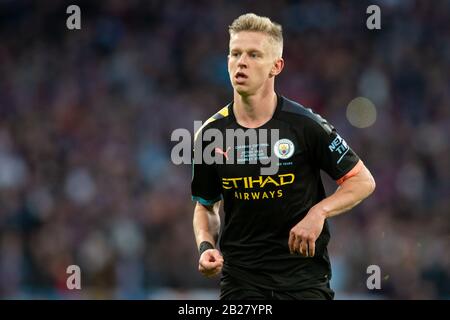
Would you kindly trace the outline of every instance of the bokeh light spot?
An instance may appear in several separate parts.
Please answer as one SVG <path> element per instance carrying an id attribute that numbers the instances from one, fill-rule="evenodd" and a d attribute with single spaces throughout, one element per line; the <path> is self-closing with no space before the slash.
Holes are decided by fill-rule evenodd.
<path id="1" fill-rule="evenodd" d="M 347 107 L 346 115 L 349 122 L 354 126 L 360 128 L 366 128 L 372 126 L 375 122 L 377 117 L 377 113 L 375 105 L 368 99 L 364 97 L 357 97 L 350 102 Z"/>

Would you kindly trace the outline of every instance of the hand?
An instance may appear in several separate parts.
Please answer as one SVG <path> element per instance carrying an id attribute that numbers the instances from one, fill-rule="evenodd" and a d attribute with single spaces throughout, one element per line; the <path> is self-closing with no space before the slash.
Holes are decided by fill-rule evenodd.
<path id="1" fill-rule="evenodd" d="M 306 216 L 297 224 L 290 230 L 288 243 L 291 254 L 295 254 L 297 252 L 301 255 L 307 257 L 313 257 L 315 254 L 315 242 L 321 233 L 322 231 L 325 219 L 325 216 L 319 212 L 310 210 Z"/>
<path id="2" fill-rule="evenodd" d="M 199 271 L 205 276 L 209 277 L 213 277 L 220 273 L 222 269 L 224 260 L 220 252 L 216 249 L 209 249 L 204 251 L 200 257 L 199 262 Z"/>

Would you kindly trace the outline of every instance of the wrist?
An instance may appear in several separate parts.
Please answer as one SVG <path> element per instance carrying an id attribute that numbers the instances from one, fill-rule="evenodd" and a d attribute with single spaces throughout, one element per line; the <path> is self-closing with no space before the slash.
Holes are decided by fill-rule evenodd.
<path id="1" fill-rule="evenodd" d="M 317 206 L 312 207 L 310 211 L 310 215 L 311 214 L 315 216 L 319 217 L 324 220 L 327 218 L 328 218 L 328 211 L 324 207 L 316 205 Z"/>
<path id="2" fill-rule="evenodd" d="M 200 256 L 201 256 L 203 252 L 210 249 L 214 249 L 215 248 L 213 244 L 211 242 L 207 241 L 202 241 L 200 244 L 198 249 L 199 251 Z"/>

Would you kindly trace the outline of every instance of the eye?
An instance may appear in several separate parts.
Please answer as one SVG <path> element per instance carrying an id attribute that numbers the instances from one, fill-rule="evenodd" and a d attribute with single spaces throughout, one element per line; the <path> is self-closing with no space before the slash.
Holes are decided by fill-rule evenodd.
<path id="1" fill-rule="evenodd" d="M 233 57 L 239 57 L 240 54 L 237 52 L 232 52 L 230 55 Z"/>

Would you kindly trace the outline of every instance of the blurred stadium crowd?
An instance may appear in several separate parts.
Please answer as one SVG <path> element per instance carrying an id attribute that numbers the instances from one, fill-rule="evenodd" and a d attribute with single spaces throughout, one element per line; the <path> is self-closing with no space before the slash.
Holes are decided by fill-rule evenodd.
<path id="1" fill-rule="evenodd" d="M 193 204 L 190 199 L 191 166 L 187 165 L 174 166 L 171 161 L 171 132 L 177 128 L 186 128 L 193 132 L 193 120 L 205 120 L 233 98 L 226 67 L 228 39 L 227 26 L 240 14 L 250 12 L 269 16 L 284 26 L 286 67 L 277 81 L 277 92 L 314 109 L 334 125 L 363 159 L 376 178 L 377 190 L 373 196 L 351 212 L 331 220 L 332 238 L 329 249 L 333 266 L 333 284 L 337 298 L 444 299 L 450 298 L 450 45 L 450 1 L 277 1 L 271 4 L 254 1 L 107 1 L 101 2 L 73 1 L 81 7 L 82 29 L 71 31 L 66 28 L 67 3 L 56 1 L 0 1 L 0 298 L 117 298 L 192 297 L 195 289 L 210 289 L 212 299 L 219 280 L 204 279 L 197 272 L 197 256 L 192 229 Z M 377 120 L 373 126 L 362 129 L 353 127 L 346 118 L 346 106 L 358 95 L 370 99 L 377 108 Z M 81 266 L 82 290 L 69 291 L 66 287 L 66 267 L 72 264 Z M 382 16 L 382 30 L 366 29 L 366 7 L 371 4 L 379 4 Z M 381 270 L 381 290 L 367 290 L 368 265 L 378 265 Z M 326 190 L 331 193 L 336 185 L 326 177 Z M 172 290 L 168 295 L 161 294 L 161 289 Z"/>

